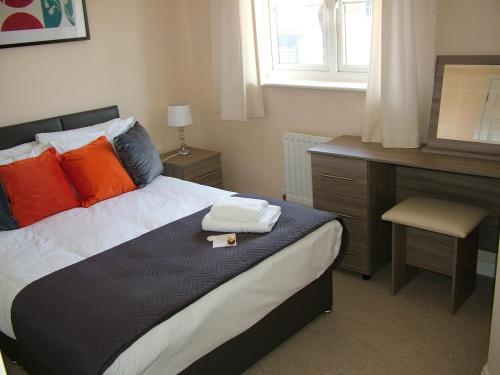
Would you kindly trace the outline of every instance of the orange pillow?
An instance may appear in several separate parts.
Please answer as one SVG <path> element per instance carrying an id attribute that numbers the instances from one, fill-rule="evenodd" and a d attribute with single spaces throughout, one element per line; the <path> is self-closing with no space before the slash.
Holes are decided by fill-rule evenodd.
<path id="1" fill-rule="evenodd" d="M 89 207 L 98 202 L 137 189 L 132 180 L 116 156 L 111 145 L 104 135 L 96 140 L 85 146 L 65 153 L 61 155 L 61 161 L 63 169 L 82 199 L 82 207 Z"/>
<path id="2" fill-rule="evenodd" d="M 54 214 L 80 206 L 80 203 L 74 191 L 65 176 L 55 151 L 52 147 L 37 157 L 30 158 L 14 162 L 10 164 L 0 166 L 0 179 L 10 200 L 12 213 L 20 227 L 25 227 Z"/>

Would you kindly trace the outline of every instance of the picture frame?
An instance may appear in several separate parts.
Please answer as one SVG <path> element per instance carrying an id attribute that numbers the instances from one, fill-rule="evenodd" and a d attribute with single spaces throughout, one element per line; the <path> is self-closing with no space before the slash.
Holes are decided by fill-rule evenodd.
<path id="1" fill-rule="evenodd" d="M 45 44 L 86 40 L 90 39 L 86 5 L 85 0 L 0 0 L 0 49 Z"/>

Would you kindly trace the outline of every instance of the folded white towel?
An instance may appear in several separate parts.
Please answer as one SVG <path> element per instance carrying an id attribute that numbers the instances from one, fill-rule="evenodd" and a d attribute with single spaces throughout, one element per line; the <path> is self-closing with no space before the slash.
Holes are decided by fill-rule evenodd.
<path id="1" fill-rule="evenodd" d="M 270 232 L 281 215 L 281 207 L 271 205 L 266 208 L 264 213 L 260 220 L 255 222 L 247 222 L 227 221 L 216 219 L 210 212 L 205 216 L 202 222 L 202 228 L 206 231 L 242 233 L 263 233 Z"/>
<path id="2" fill-rule="evenodd" d="M 258 199 L 254 199 L 238 197 L 225 197 L 218 200 L 212 207 L 210 213 L 214 219 L 226 221 L 249 222 L 255 222 L 260 220 L 265 212 L 266 209 L 269 205 L 267 201 Z"/>

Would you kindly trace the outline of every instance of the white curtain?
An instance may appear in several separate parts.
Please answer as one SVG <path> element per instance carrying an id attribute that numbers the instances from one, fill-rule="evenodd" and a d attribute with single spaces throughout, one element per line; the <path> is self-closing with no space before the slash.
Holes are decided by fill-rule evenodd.
<path id="1" fill-rule="evenodd" d="M 216 109 L 222 120 L 246 121 L 250 118 L 264 117 L 264 109 L 258 67 L 253 6 L 252 0 L 212 0 L 212 33 L 214 76 L 216 95 Z"/>
<path id="2" fill-rule="evenodd" d="M 429 122 L 432 97 L 435 57 L 435 40 L 436 0 L 373 0 L 373 17 L 371 58 L 366 101 L 364 129 L 362 138 L 364 142 L 379 142 L 385 147 L 416 148 L 420 146 L 421 141 L 425 139 Z"/>

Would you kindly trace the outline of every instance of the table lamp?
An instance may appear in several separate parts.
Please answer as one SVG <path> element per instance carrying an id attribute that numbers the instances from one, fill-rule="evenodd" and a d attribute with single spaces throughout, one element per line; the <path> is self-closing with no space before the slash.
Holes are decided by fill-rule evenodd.
<path id="1" fill-rule="evenodd" d="M 185 127 L 193 124 L 192 113 L 189 104 L 181 103 L 183 104 L 174 104 L 168 106 L 168 126 L 178 128 L 181 147 L 177 154 L 180 155 L 188 155 L 190 152 L 186 147 L 185 143 L 184 128 Z"/>

